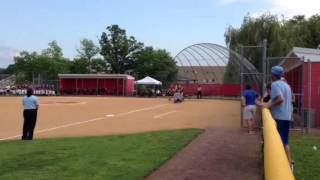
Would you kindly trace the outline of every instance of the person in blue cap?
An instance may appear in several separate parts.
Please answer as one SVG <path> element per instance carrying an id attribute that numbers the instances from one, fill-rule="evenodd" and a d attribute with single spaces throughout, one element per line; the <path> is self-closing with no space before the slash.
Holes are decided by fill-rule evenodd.
<path id="1" fill-rule="evenodd" d="M 271 101 L 268 103 L 262 104 L 262 106 L 270 109 L 272 113 L 272 115 L 275 120 L 277 125 L 277 129 L 279 133 L 286 152 L 288 160 L 292 168 L 293 162 L 291 156 L 289 145 L 289 134 L 290 124 L 292 120 L 292 92 L 290 87 L 286 82 L 281 79 L 284 75 L 284 69 L 280 66 L 274 66 L 271 70 L 272 75 L 271 94 Z"/>

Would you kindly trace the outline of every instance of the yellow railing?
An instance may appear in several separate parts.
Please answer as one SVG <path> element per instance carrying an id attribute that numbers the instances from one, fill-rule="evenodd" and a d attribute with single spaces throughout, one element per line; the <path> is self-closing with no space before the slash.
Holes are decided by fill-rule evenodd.
<path id="1" fill-rule="evenodd" d="M 264 108 L 262 111 L 263 124 L 264 146 L 264 170 L 265 180 L 294 180 L 294 177 L 289 164 L 281 139 L 276 127 L 276 124 L 272 117 L 270 112 L 268 109 Z"/>

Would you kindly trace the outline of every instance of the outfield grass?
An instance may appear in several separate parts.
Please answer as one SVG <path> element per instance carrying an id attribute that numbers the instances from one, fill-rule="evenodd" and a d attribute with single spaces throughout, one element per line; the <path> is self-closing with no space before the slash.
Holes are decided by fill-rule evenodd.
<path id="1" fill-rule="evenodd" d="M 97 179 L 117 179 L 126 180 L 142 179 L 149 174 L 158 168 L 178 151 L 185 146 L 195 137 L 203 131 L 199 129 L 183 129 L 185 130 L 166 131 L 127 135 L 98 137 L 69 138 L 65 139 L 52 139 L 28 141 L 14 141 L 0 142 L 0 179 L 11 180 L 20 180 L 43 179 L 47 180 L 76 179 L 90 180 Z"/>
<path id="2" fill-rule="evenodd" d="M 294 173 L 297 180 L 320 180 L 320 137 L 293 137 L 290 143 L 293 159 L 295 160 L 295 164 Z M 317 150 L 313 150 L 313 146 L 317 146 Z"/>

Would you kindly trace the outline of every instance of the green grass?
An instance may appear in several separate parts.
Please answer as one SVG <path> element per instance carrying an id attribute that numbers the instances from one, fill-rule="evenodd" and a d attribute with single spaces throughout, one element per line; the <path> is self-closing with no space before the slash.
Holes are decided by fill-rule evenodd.
<path id="1" fill-rule="evenodd" d="M 294 173 L 297 180 L 320 180 L 320 137 L 310 137 L 306 136 L 308 137 L 293 137 L 290 143 L 293 158 L 295 161 Z M 317 146 L 317 150 L 313 150 L 313 146 Z"/>
<path id="2" fill-rule="evenodd" d="M 158 168 L 179 150 L 191 142 L 192 139 L 203 131 L 199 129 L 184 129 L 182 130 L 153 132 L 147 133 L 127 135 L 96 137 L 71 138 L 63 139 L 52 139 L 28 141 L 14 141 L 0 142 L 0 179 L 9 180 L 32 180 L 37 179 L 51 180 L 74 179 L 93 180 L 110 179 L 129 180 L 142 179 Z"/>

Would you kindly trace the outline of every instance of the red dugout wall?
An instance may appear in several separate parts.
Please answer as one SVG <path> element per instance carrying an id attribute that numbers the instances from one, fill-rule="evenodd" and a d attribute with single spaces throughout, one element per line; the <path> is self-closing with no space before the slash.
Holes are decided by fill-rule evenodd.
<path id="1" fill-rule="evenodd" d="M 304 62 L 303 64 L 291 70 L 285 74 L 285 77 L 288 83 L 291 86 L 293 93 L 297 95 L 295 95 L 296 105 L 300 111 L 308 109 L 308 99 L 309 83 L 308 85 L 309 79 L 309 72 L 311 72 L 311 80 L 310 78 L 311 84 L 311 108 L 314 114 L 315 121 L 315 125 L 316 127 L 320 127 L 320 63 L 314 63 L 314 62 L 310 64 L 311 68 L 309 71 L 309 66 L 307 62 Z"/>
<path id="2" fill-rule="evenodd" d="M 134 78 L 130 76 L 126 75 L 110 75 L 106 74 L 98 75 L 89 75 L 81 74 L 83 75 L 67 74 L 59 74 L 60 86 L 60 93 L 63 95 L 119 95 L 130 96 L 133 94 L 134 86 Z"/>
<path id="3" fill-rule="evenodd" d="M 308 108 L 308 84 L 309 78 L 308 80 L 309 74 L 310 71 L 311 73 L 311 80 L 310 78 L 311 86 L 311 109 L 313 110 L 315 118 L 315 123 L 316 127 L 320 127 L 320 63 L 318 62 L 313 62 L 310 64 L 311 68 L 309 71 L 308 63 L 304 63 L 303 65 L 304 69 L 304 92 L 305 96 L 304 101 L 304 107 L 307 108 Z"/>
<path id="4" fill-rule="evenodd" d="M 202 90 L 202 94 L 205 96 L 218 96 L 235 97 L 240 96 L 241 92 L 241 85 L 239 84 L 199 84 L 201 86 Z M 193 96 L 197 94 L 197 92 L 198 84 L 182 84 L 181 85 L 184 89 L 184 94 L 189 96 Z M 258 86 L 254 85 L 253 88 L 254 89 L 258 92 Z M 175 86 L 171 86 L 172 88 Z"/>

